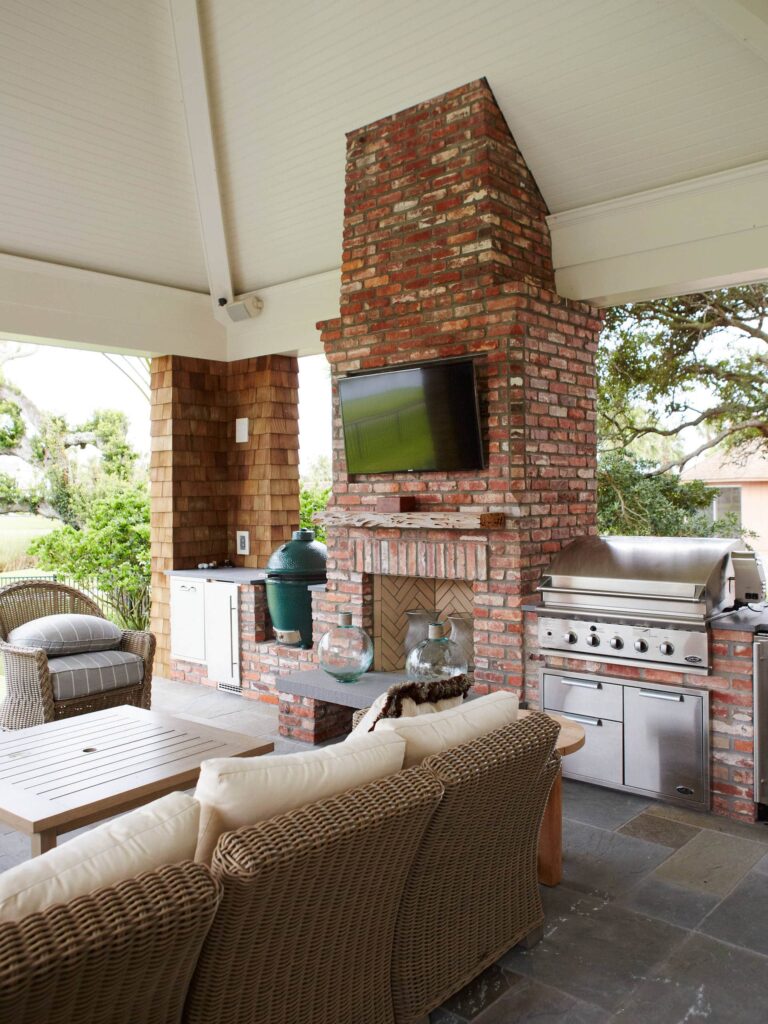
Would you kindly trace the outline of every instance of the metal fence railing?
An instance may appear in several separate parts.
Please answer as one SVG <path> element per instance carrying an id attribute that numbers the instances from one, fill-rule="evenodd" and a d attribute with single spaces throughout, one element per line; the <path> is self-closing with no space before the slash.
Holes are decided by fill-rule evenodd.
<path id="1" fill-rule="evenodd" d="M 36 580 L 62 583 L 82 591 L 99 605 L 106 616 L 122 626 L 129 628 L 146 628 L 149 621 L 151 602 L 151 595 L 148 587 L 143 591 L 136 593 L 118 590 L 106 591 L 99 587 L 95 580 L 75 580 L 65 574 L 40 572 L 28 573 L 10 573 L 0 573 L 0 588 L 15 583 Z"/>

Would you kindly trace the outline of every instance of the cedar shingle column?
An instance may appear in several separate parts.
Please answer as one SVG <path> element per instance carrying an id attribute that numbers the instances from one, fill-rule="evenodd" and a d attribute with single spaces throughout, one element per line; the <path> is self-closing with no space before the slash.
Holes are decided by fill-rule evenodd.
<path id="1" fill-rule="evenodd" d="M 232 559 L 238 565 L 261 566 L 272 549 L 298 525 L 298 360 L 285 356 L 269 356 L 229 363 L 172 356 L 153 359 L 151 381 L 152 448 L 150 466 L 151 498 L 152 630 L 157 636 L 156 670 L 161 676 L 170 672 L 170 617 L 167 569 L 195 567 L 199 561 Z M 235 532 L 238 528 L 250 531 L 250 556 L 239 560 L 235 554 Z M 244 444 L 235 444 L 235 417 L 248 417 L 250 424 L 249 440 Z"/>

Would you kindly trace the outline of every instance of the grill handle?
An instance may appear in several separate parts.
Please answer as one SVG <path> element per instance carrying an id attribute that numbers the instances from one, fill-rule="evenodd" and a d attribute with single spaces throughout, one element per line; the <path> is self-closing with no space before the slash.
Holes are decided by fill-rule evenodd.
<path id="1" fill-rule="evenodd" d="M 600 589 L 576 587 L 561 587 L 553 585 L 550 577 L 545 577 L 536 590 L 541 593 L 596 596 L 602 598 L 609 596 L 630 596 L 631 590 L 615 589 Z M 655 602 L 683 602 L 693 604 L 700 603 L 706 593 L 706 587 L 697 583 L 693 596 L 687 596 L 683 594 L 669 595 L 656 593 L 643 595 L 646 600 L 650 599 Z"/>
<path id="2" fill-rule="evenodd" d="M 588 681 L 562 678 L 560 681 L 562 685 L 572 686 L 592 690 L 602 690 L 602 683 L 597 681 Z"/>
<path id="3" fill-rule="evenodd" d="M 582 725 L 588 725 L 598 727 L 602 727 L 602 721 L 601 719 L 570 713 L 566 713 L 558 711 L 557 714 L 563 718 Z"/>

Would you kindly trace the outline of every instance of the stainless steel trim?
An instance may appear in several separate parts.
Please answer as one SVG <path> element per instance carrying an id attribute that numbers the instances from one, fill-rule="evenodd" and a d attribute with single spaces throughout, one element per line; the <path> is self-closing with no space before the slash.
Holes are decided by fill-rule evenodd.
<path id="1" fill-rule="evenodd" d="M 561 681 L 562 685 L 567 685 L 590 689 L 598 690 L 602 689 L 602 683 L 595 681 L 588 681 L 576 679 L 569 679 L 563 678 Z"/>
<path id="2" fill-rule="evenodd" d="M 232 596 L 229 595 L 230 628 L 229 630 L 230 646 L 230 663 L 233 670 L 237 667 L 237 662 L 235 658 L 234 647 L 234 634 L 232 618 L 235 609 L 233 603 Z"/>
<path id="3" fill-rule="evenodd" d="M 755 724 L 754 731 L 754 802 L 764 804 L 768 803 L 768 729 L 768 636 L 757 635 L 754 640 L 753 651 L 753 720 Z"/>
<path id="4" fill-rule="evenodd" d="M 639 696 L 643 697 L 676 702 L 680 703 L 683 699 L 683 694 L 676 694 L 668 692 L 656 692 L 640 688 Z"/>
<path id="5" fill-rule="evenodd" d="M 542 652 L 549 658 L 564 658 L 590 662 L 594 663 L 607 661 L 611 664 L 617 664 L 635 667 L 657 669 L 689 675 L 709 675 L 711 669 L 692 666 L 682 666 L 676 663 L 664 663 L 620 658 L 613 654 L 597 653 L 581 654 L 577 652 L 555 649 L 547 649 Z M 568 670 L 553 666 L 546 669 L 550 671 L 561 672 Z M 619 683 L 620 679 L 607 679 L 610 681 Z M 604 648 L 600 648 L 600 652 L 604 652 Z"/>

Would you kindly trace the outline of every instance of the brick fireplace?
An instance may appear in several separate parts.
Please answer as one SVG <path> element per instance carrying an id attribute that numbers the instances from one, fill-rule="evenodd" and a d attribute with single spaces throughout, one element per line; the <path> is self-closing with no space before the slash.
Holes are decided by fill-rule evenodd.
<path id="1" fill-rule="evenodd" d="M 574 536 L 595 531 L 595 457 L 594 360 L 600 321 L 595 310 L 555 294 L 545 205 L 488 86 L 483 79 L 348 134 L 340 318 L 319 324 L 334 383 L 333 511 L 348 513 L 349 525 L 329 525 L 328 592 L 315 598 L 316 634 L 324 632 L 340 607 L 352 609 L 357 622 L 375 635 L 380 628 L 376 588 L 381 577 L 460 582 L 474 618 L 475 677 L 478 688 L 523 688 L 524 669 L 522 597 L 534 586 L 551 553 Z M 476 358 L 487 468 L 465 473 L 409 473 L 351 477 L 347 474 L 336 388 L 339 377 L 353 371 L 466 355 Z M 365 524 L 380 498 L 403 495 L 415 500 L 418 512 L 445 514 L 437 526 L 416 516 L 405 526 L 397 515 Z M 498 512 L 499 526 L 489 530 L 450 519 L 453 514 Z"/>

